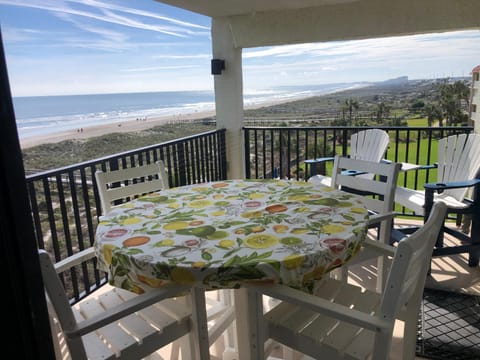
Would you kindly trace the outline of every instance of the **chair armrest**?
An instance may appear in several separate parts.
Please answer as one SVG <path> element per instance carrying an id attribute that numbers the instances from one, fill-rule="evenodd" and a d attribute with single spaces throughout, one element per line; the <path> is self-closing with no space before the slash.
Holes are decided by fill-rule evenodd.
<path id="1" fill-rule="evenodd" d="M 57 273 L 61 273 L 65 271 L 86 261 L 96 257 L 93 247 L 89 247 L 81 251 L 70 256 L 69 257 L 54 264 L 55 269 Z"/>
<path id="2" fill-rule="evenodd" d="M 188 286 L 178 286 L 174 286 L 161 288 L 135 297 L 127 301 L 100 313 L 79 323 L 72 329 L 65 332 L 66 336 L 73 338 L 85 335 L 124 317 L 151 305 L 167 298 L 171 298 L 180 295 L 191 288 Z"/>
<path id="3" fill-rule="evenodd" d="M 284 285 L 275 284 L 265 285 L 246 284 L 245 286 L 262 294 L 300 306 L 336 319 L 369 329 L 375 332 L 380 332 L 389 328 L 391 323 L 374 316 L 362 312 L 339 304 L 333 303 L 322 298 L 296 290 Z"/>
<path id="4" fill-rule="evenodd" d="M 380 214 L 375 214 L 370 216 L 367 222 L 367 226 L 370 226 L 381 222 L 385 220 L 392 219 L 396 216 L 398 215 L 398 213 L 393 211 L 389 212 Z"/>
<path id="5" fill-rule="evenodd" d="M 334 157 L 320 157 L 322 158 L 311 159 L 305 160 L 305 163 L 312 164 L 324 162 L 331 161 L 335 160 L 334 159 Z"/>
<path id="6" fill-rule="evenodd" d="M 474 192 L 478 193 L 473 196 L 478 199 L 478 194 L 480 192 L 480 187 L 476 186 L 480 184 L 480 179 L 473 179 L 459 182 L 437 183 L 430 183 L 424 184 L 425 192 L 425 218 L 427 218 L 431 209 L 433 205 L 434 199 L 434 194 L 435 190 L 440 195 L 444 190 L 448 189 L 452 189 L 470 187 L 475 187 L 477 190 Z"/>
<path id="7" fill-rule="evenodd" d="M 362 247 L 359 252 L 348 261 L 348 266 L 354 265 L 380 256 L 386 256 L 393 257 L 395 253 L 396 248 L 390 245 L 385 244 L 379 241 L 373 240 L 366 238 L 362 244 Z"/>
<path id="8" fill-rule="evenodd" d="M 404 162 L 399 162 L 402 166 L 400 170 L 402 171 L 421 170 L 433 169 L 438 167 L 437 163 L 430 165 L 421 165 L 412 163 Z M 386 163 L 392 163 L 392 161 L 387 159 L 382 159 L 381 162 Z"/>
<path id="9" fill-rule="evenodd" d="M 396 249 L 396 247 L 386 244 L 382 243 L 382 242 L 369 239 L 364 239 L 366 240 L 362 243 L 363 247 L 369 251 L 377 252 L 379 256 L 380 255 L 394 256 Z"/>
<path id="10" fill-rule="evenodd" d="M 469 180 L 457 182 L 437 183 L 428 183 L 424 184 L 424 189 L 432 191 L 436 191 L 440 194 L 441 193 L 446 189 L 454 189 L 459 188 L 472 187 L 477 185 L 480 184 L 480 179 L 471 179 L 473 180 Z"/>

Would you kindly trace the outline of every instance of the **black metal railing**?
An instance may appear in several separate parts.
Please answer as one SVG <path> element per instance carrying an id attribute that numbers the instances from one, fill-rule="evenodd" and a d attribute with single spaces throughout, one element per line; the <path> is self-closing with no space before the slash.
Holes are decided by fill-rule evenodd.
<path id="1" fill-rule="evenodd" d="M 321 157 L 329 157 L 338 154 L 345 156 L 349 153 L 348 148 L 351 135 L 366 128 L 356 127 L 244 127 L 246 178 L 272 178 L 276 176 L 289 179 L 306 180 L 314 173 L 328 173 L 332 165 L 313 169 L 306 166 L 305 160 Z M 443 137 L 455 134 L 474 132 L 472 127 L 377 127 L 388 132 L 390 137 L 390 144 L 385 156 L 386 159 L 397 162 L 406 162 L 424 165 L 434 164 L 437 160 L 437 140 Z M 435 180 L 436 170 L 401 172 L 399 179 L 399 185 L 416 189 L 423 189 L 423 184 Z M 407 209 L 400 209 L 406 215 L 412 215 Z"/>
<path id="2" fill-rule="evenodd" d="M 38 247 L 48 249 L 56 262 L 93 244 L 100 210 L 100 202 L 95 182 L 94 174 L 97 169 L 105 170 L 122 168 L 154 162 L 159 159 L 165 161 L 170 187 L 227 179 L 225 130 L 216 130 L 146 147 L 28 176 L 27 183 Z M 347 155 L 350 135 L 365 128 L 353 127 L 249 127 L 244 127 L 246 170 L 246 178 L 273 178 L 275 173 L 282 178 L 307 180 L 312 170 L 305 168 L 305 160 L 323 156 Z M 385 157 L 391 161 L 430 164 L 436 161 L 436 145 L 439 138 L 453 134 L 473 132 L 472 127 L 449 127 L 435 128 L 413 127 L 378 127 L 387 131 L 390 136 L 390 144 Z M 95 271 L 95 264 L 86 263 L 74 272 L 62 274 L 65 285 L 74 303 L 106 282 L 105 274 Z M 421 188 L 424 183 L 434 179 L 435 170 L 420 175 L 418 170 L 402 174 L 398 183 L 414 188 Z M 318 171 L 328 172 L 332 167 L 327 167 Z"/>
<path id="3" fill-rule="evenodd" d="M 49 171 L 27 176 L 27 183 L 36 237 L 39 248 L 46 249 L 53 257 L 55 262 L 90 246 L 94 243 L 95 230 L 100 212 L 100 200 L 96 186 L 94 174 L 97 169 L 110 170 L 151 163 L 160 159 L 165 162 L 170 187 L 226 179 L 226 158 L 225 129 L 208 132 L 109 156 Z M 96 272 L 94 264 L 83 263 L 81 269 L 61 275 L 70 297 L 74 303 L 106 282 L 105 274 Z"/>

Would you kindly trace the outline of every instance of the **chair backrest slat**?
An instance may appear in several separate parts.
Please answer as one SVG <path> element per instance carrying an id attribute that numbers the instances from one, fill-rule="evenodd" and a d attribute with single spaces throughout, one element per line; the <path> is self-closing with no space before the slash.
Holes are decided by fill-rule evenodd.
<path id="1" fill-rule="evenodd" d="M 382 315 L 386 318 L 393 318 L 404 305 L 408 306 L 410 302 L 420 301 L 434 245 L 445 218 L 447 207 L 443 202 L 436 202 L 433 207 L 428 220 L 421 228 L 411 235 L 401 240 L 398 244 L 391 268 L 387 279 L 382 301 Z"/>
<path id="2" fill-rule="evenodd" d="M 398 176 L 402 164 L 394 163 L 386 163 L 361 160 L 337 156 L 335 158 L 332 179 L 332 186 L 338 188 L 346 187 L 357 191 L 370 193 L 378 196 L 366 198 L 366 205 L 369 210 L 379 213 L 385 213 L 394 210 L 394 197 Z M 372 174 L 371 179 L 362 178 L 344 173 L 345 170 L 353 170 Z"/>
<path id="3" fill-rule="evenodd" d="M 480 134 L 461 134 L 446 137 L 439 140 L 438 145 L 438 159 L 437 182 L 442 183 L 461 181 L 472 179 L 480 172 Z M 468 190 L 467 186 L 463 188 L 445 190 L 445 194 L 452 196 L 459 201 L 462 201 Z"/>
<path id="4" fill-rule="evenodd" d="M 137 196 L 169 188 L 168 180 L 163 161 L 160 160 L 155 163 L 117 170 L 104 172 L 99 170 L 95 174 L 102 210 L 102 215 L 110 211 L 113 201 L 130 199 Z"/>
<path id="5" fill-rule="evenodd" d="M 350 157 L 356 159 L 378 162 L 383 158 L 387 149 L 389 141 L 388 133 L 380 129 L 366 129 L 368 130 L 363 130 L 356 133 L 351 136 L 350 151 Z"/>

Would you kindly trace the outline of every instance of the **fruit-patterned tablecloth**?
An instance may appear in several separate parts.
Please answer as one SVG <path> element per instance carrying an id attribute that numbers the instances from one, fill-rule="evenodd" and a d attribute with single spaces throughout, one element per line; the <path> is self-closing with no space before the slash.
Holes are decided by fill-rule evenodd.
<path id="1" fill-rule="evenodd" d="M 236 288 L 246 281 L 257 281 L 282 283 L 308 292 L 312 291 L 315 280 L 349 260 L 358 250 L 366 234 L 367 211 L 362 203 L 362 197 L 306 182 L 275 180 L 230 180 L 177 187 L 144 196 L 115 208 L 101 220 L 97 229 L 95 246 L 101 269 L 107 271 L 112 285 L 139 293 L 173 282 L 184 284 L 197 284 L 211 289 L 222 288 Z"/>

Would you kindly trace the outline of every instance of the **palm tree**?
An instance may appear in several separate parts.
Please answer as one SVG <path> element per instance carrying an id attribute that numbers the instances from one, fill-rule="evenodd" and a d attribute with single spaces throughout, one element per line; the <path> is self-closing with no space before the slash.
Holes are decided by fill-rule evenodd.
<path id="1" fill-rule="evenodd" d="M 343 109 L 347 110 L 349 115 L 349 122 L 350 126 L 353 125 L 353 113 L 359 109 L 359 105 L 358 101 L 352 98 L 349 98 L 345 100 L 343 107 Z"/>
<path id="2" fill-rule="evenodd" d="M 439 120 L 439 126 L 443 128 L 443 114 L 441 110 L 438 105 L 432 104 L 428 104 L 424 109 L 425 114 L 427 117 L 428 127 L 432 127 L 435 120 Z"/>
<path id="3" fill-rule="evenodd" d="M 375 113 L 376 117 L 376 122 L 379 124 L 383 123 L 383 119 L 389 116 L 390 112 L 390 106 L 387 105 L 383 102 L 381 102 L 377 104 L 377 109 Z"/>
<path id="4" fill-rule="evenodd" d="M 457 81 L 452 84 L 445 83 L 440 85 L 440 105 L 444 113 L 447 122 L 447 126 L 454 126 L 462 122 L 465 117 L 464 111 L 462 107 L 462 101 L 466 101 L 467 106 L 470 93 L 470 90 L 464 81 Z"/>

